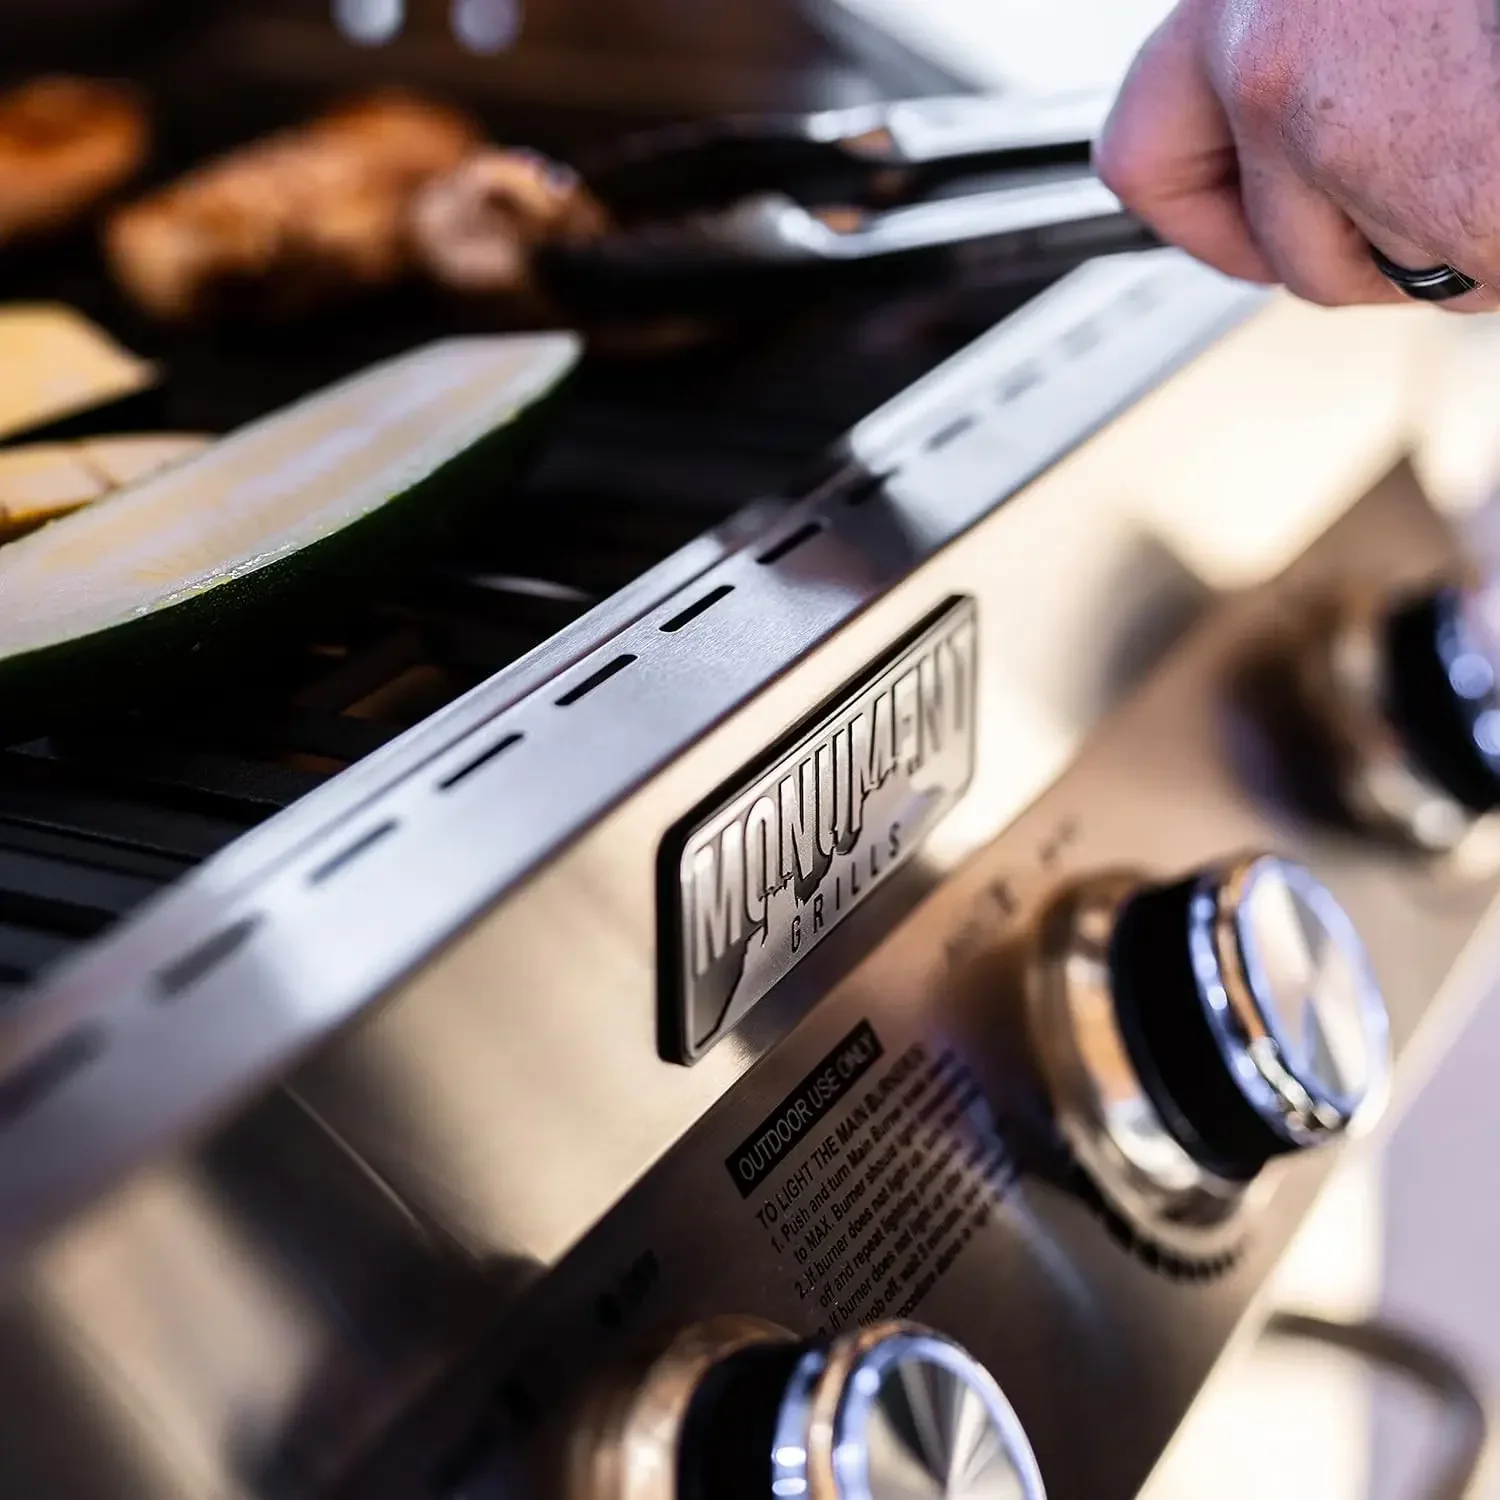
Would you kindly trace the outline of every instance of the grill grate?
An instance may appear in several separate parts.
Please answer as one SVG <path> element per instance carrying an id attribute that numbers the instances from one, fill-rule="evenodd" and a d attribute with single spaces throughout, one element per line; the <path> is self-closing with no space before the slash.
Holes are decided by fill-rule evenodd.
<path id="1" fill-rule="evenodd" d="M 575 555 L 537 559 L 553 565 L 536 578 L 500 572 L 519 559 L 495 557 L 492 569 L 461 573 L 436 570 L 395 596 L 354 612 L 343 628 L 267 663 L 250 692 L 185 713 L 149 716 L 29 743 L 0 751 L 0 993 L 26 984 L 78 941 L 92 937 L 206 857 L 539 644 L 600 597 L 702 530 L 699 517 L 580 506 L 569 528 L 580 543 Z M 640 515 L 640 531 L 626 535 L 630 515 Z"/>
<path id="2" fill-rule="evenodd" d="M 644 359 L 593 359 L 567 402 L 542 463 L 478 544 L 350 610 L 316 639 L 269 649 L 253 677 L 219 699 L 0 749 L 0 1000 L 215 852 L 544 641 L 562 627 L 749 502 L 794 490 L 838 436 L 1015 308 L 1039 288 L 984 282 L 979 276 L 881 297 L 862 291 L 812 307 L 790 307 L 774 324 L 706 349 Z M 226 430 L 393 352 L 457 331 L 453 313 L 415 296 L 393 296 L 377 320 L 360 311 L 301 332 L 204 341 L 142 328 L 114 298 L 89 246 L 78 246 L 8 266 L 8 296 L 67 299 L 165 367 L 169 378 L 146 416 L 174 430 Z"/>

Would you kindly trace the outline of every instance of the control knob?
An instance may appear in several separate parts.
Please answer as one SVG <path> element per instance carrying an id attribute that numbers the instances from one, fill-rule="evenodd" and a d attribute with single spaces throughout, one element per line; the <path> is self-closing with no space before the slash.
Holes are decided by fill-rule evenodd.
<path id="1" fill-rule="evenodd" d="M 1353 924 L 1327 888 L 1302 866 L 1272 854 L 1257 854 L 1162 884 L 1125 874 L 1096 878 L 1064 896 L 1046 920 L 1033 1009 L 1040 1050 L 1068 1142 L 1109 1199 L 1135 1219 L 1197 1247 L 1234 1221 L 1248 1185 L 1272 1159 L 1334 1141 L 1383 1096 L 1389 1071 L 1388 1021 L 1383 999 Z"/>
<path id="2" fill-rule="evenodd" d="M 1369 596 L 1350 598 L 1337 610 L 1325 649 L 1308 657 L 1311 708 L 1334 734 L 1341 790 L 1354 812 L 1427 848 L 1442 850 L 1458 845 L 1479 817 L 1500 809 L 1500 585 L 1445 584 L 1391 601 Z"/>
<path id="3" fill-rule="evenodd" d="M 600 1470 L 613 1481 L 593 1494 L 613 1500 L 792 1500 L 1046 1500 L 1037 1463 L 1015 1413 L 986 1369 L 954 1341 L 911 1323 L 885 1323 L 830 1339 L 802 1341 L 779 1329 L 745 1320 L 719 1320 L 682 1334 L 639 1386 L 611 1448 L 622 1457 Z"/>

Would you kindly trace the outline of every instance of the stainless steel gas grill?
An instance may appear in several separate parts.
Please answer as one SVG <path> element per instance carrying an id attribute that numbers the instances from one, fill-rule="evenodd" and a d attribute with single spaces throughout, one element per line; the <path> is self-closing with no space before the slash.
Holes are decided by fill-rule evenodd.
<path id="1" fill-rule="evenodd" d="M 1493 479 L 1494 442 L 1440 395 L 1464 354 L 1451 322 L 1421 310 L 1329 314 L 1232 284 L 1165 251 L 1022 284 L 980 259 L 949 278 L 796 303 L 731 341 L 647 361 L 591 359 L 536 469 L 475 546 L 329 615 L 314 638 L 275 637 L 252 673 L 185 704 L 74 727 L 0 754 L 0 1491 L 70 1500 L 490 1500 L 848 1500 L 926 1494 L 1125 1500 L 1139 1492 L 1213 1371 L 1262 1323 L 1271 1274 L 1338 1164 L 1369 1150 L 1494 976 L 1499 653 L 1477 544 L 1444 479 L 1468 453 L 1474 492 Z M 274 344 L 151 341 L 125 321 L 85 258 L 26 265 L 26 294 L 65 295 L 170 363 L 164 425 L 226 427 L 447 325 L 420 302 Z"/>
<path id="2" fill-rule="evenodd" d="M 12 750 L 7 799 L 13 949 L 90 937 L 12 996 L 4 1012 L 0 1204 L 7 1264 L 5 1461 L 16 1485 L 61 1494 L 670 1495 L 894 1492 L 923 1386 L 963 1395 L 1013 1493 L 1072 1497 L 1135 1494 L 1341 1151 L 1381 1110 L 1388 1043 L 1399 1086 L 1486 975 L 1492 879 L 1473 787 L 1441 856 L 1332 812 L 1327 795 L 1398 742 L 1349 728 L 1369 706 L 1327 642 L 1345 599 L 1426 589 L 1456 568 L 1457 544 L 1406 466 L 1441 337 L 1421 315 L 1327 315 L 1239 290 L 1167 253 L 1097 263 L 1064 280 L 850 431 L 811 487 L 693 539 L 562 629 L 415 727 L 347 710 L 404 670 L 395 632 L 328 670 L 277 744 L 351 766 L 305 794 L 283 764 L 237 796 L 202 725 L 174 763 L 160 723 L 89 744 Z M 492 585 L 547 623 L 613 583 L 578 559 L 523 568 L 501 549 L 492 563 L 547 581 Z M 1451 803 L 1441 757 L 1401 741 L 1410 782 Z M 1322 661 L 1344 686 L 1306 693 Z M 447 600 L 489 597 L 472 575 Z"/>

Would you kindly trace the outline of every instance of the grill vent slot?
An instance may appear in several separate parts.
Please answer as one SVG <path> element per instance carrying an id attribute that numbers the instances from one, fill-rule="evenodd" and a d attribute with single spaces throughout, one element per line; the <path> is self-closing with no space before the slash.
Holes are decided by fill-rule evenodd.
<path id="1" fill-rule="evenodd" d="M 661 631 L 665 633 L 677 633 L 709 610 L 723 599 L 733 592 L 733 585 L 725 584 L 714 589 L 677 615 L 660 626 Z"/>
<path id="2" fill-rule="evenodd" d="M 823 522 L 813 520 L 791 534 L 759 557 L 758 562 L 764 566 L 770 566 L 780 561 L 816 537 L 823 529 Z"/>
<path id="3" fill-rule="evenodd" d="M 1017 400 L 1041 383 L 1043 377 L 1041 369 L 1035 362 L 1028 362 L 1008 374 L 998 387 L 996 393 L 997 404 L 1004 405 Z"/>
<path id="4" fill-rule="evenodd" d="M 625 670 L 636 661 L 636 656 L 629 654 L 625 654 L 614 659 L 556 700 L 558 707 L 571 707 L 609 680 Z"/>
<path id="5" fill-rule="evenodd" d="M 316 885 L 324 882 L 394 833 L 399 825 L 396 820 L 389 820 L 370 830 L 342 851 L 317 868 L 309 878 L 309 883 Z"/>
<path id="6" fill-rule="evenodd" d="M 928 451 L 934 453 L 939 452 L 967 433 L 979 423 L 978 414 L 967 413 L 947 425 L 929 439 L 926 445 Z"/>
<path id="7" fill-rule="evenodd" d="M 524 740 L 524 735 L 520 733 L 511 733 L 506 735 L 440 782 L 438 789 L 444 792 L 452 790 L 487 765 Z"/>
<path id="8" fill-rule="evenodd" d="M 157 982 L 160 1000 L 171 1000 L 193 986 L 242 947 L 262 922 L 258 915 L 241 920 L 220 931 L 166 969 L 159 972 Z"/>
<path id="9" fill-rule="evenodd" d="M 20 1119 L 104 1052 L 105 1035 L 101 1027 L 84 1025 L 65 1035 L 0 1087 L 0 1127 Z"/>
<path id="10" fill-rule="evenodd" d="M 1066 335 L 1063 341 L 1064 348 L 1069 358 L 1079 358 L 1093 350 L 1103 338 L 1103 332 L 1097 320 L 1089 320 L 1079 324 Z"/>

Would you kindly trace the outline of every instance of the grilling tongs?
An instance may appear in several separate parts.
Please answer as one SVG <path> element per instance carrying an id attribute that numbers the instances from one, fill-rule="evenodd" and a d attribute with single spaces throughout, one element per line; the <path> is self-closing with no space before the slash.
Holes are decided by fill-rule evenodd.
<path id="1" fill-rule="evenodd" d="M 639 134 L 582 164 L 584 177 L 619 212 L 624 227 L 602 240 L 564 248 L 553 258 L 554 271 L 573 282 L 606 283 L 620 291 L 742 280 L 747 276 L 889 263 L 981 244 L 986 259 L 1015 259 L 1028 273 L 1057 271 L 1099 254 L 1148 248 L 1157 242 L 1091 171 L 1089 148 L 1109 106 L 1109 96 L 1092 93 L 1043 100 L 1009 95 L 914 100 L 797 116 L 735 118 Z"/>

